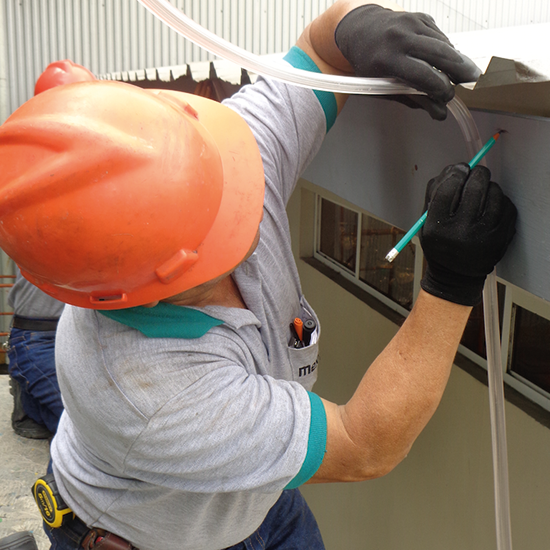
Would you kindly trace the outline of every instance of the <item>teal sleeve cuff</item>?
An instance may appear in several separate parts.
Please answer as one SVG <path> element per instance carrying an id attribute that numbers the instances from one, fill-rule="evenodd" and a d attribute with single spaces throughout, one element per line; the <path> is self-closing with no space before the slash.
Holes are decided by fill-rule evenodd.
<path id="1" fill-rule="evenodd" d="M 285 56 L 284 59 L 295 68 L 317 73 L 321 73 L 321 71 L 310 57 L 302 50 L 294 45 Z M 328 132 L 335 122 L 337 115 L 337 105 L 334 93 L 325 91 L 313 90 L 322 107 L 325 114 L 326 122 L 326 131 Z"/>
<path id="2" fill-rule="evenodd" d="M 327 424 L 325 408 L 320 397 L 313 393 L 308 392 L 311 407 L 310 426 L 307 453 L 301 468 L 297 475 L 293 478 L 285 488 L 285 490 L 294 489 L 307 482 L 316 472 L 319 468 L 323 460 L 326 449 L 327 433 Z"/>

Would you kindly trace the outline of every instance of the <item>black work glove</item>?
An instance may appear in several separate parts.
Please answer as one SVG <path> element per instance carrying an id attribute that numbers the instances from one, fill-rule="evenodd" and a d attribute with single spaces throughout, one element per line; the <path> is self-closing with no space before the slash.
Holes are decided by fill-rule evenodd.
<path id="1" fill-rule="evenodd" d="M 346 59 L 352 66 L 357 76 L 369 77 L 398 78 L 418 90 L 426 93 L 427 97 L 413 95 L 391 96 L 391 98 L 413 107 L 424 108 L 433 119 L 444 120 L 447 115 L 446 103 L 454 97 L 454 89 L 451 82 L 457 83 L 476 81 L 480 75 L 480 70 L 469 58 L 461 54 L 454 48 L 429 15 L 420 13 L 396 12 L 371 3 L 357 8 L 346 14 L 337 26 L 335 33 L 335 42 Z"/>
<path id="2" fill-rule="evenodd" d="M 503 193 L 499 185 L 490 181 L 490 172 L 487 168 L 479 166 L 471 170 L 466 163 L 446 167 L 439 175 L 427 184 L 425 209 L 429 213 L 420 234 L 420 240 L 428 266 L 421 282 L 422 288 L 428 293 L 454 303 L 471 306 L 476 305 L 481 301 L 483 288 L 486 277 L 503 256 L 514 234 L 517 211 L 510 199 Z"/>

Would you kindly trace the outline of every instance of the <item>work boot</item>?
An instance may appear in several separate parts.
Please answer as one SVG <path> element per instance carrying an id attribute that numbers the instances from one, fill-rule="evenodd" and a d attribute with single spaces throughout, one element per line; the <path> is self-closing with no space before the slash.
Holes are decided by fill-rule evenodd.
<path id="1" fill-rule="evenodd" d="M 35 421 L 26 414 L 23 408 L 21 397 L 21 388 L 19 382 L 10 376 L 10 392 L 14 398 L 14 408 L 12 414 L 12 427 L 15 433 L 22 437 L 32 439 L 47 439 L 51 438 L 53 434 L 48 430 L 46 426 Z"/>
<path id="2" fill-rule="evenodd" d="M 34 538 L 31 532 L 25 531 L 23 532 L 16 533 L 4 538 L 0 539 L 0 550 L 38 550 L 38 547 Z"/>

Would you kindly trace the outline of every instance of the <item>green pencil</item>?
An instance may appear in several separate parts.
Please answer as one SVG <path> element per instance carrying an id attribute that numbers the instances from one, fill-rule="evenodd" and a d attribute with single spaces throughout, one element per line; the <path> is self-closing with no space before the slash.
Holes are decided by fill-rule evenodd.
<path id="1" fill-rule="evenodd" d="M 409 242 L 425 223 L 427 216 L 427 212 L 425 212 L 402 238 L 390 252 L 386 255 L 385 259 L 391 263 Z M 493 135 L 485 144 L 469 163 L 470 169 L 473 169 L 491 148 L 496 142 L 499 137 L 502 130 Z"/>

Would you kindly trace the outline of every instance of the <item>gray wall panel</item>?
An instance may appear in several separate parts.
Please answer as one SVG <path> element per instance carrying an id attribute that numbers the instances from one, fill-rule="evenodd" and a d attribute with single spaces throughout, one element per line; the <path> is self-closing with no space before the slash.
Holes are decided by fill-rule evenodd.
<path id="1" fill-rule="evenodd" d="M 305 178 L 398 227 L 408 230 L 422 213 L 426 183 L 448 164 L 469 161 L 462 134 L 452 116 L 443 123 L 434 122 L 423 112 L 410 110 L 398 104 L 373 98 L 356 96 L 351 98 L 326 139 L 321 151 L 305 173 Z M 500 277 L 550 302 L 550 215 L 550 158 L 547 153 L 547 145 L 550 141 L 550 119 L 473 111 L 483 143 L 500 128 L 508 130 L 486 156 L 487 165 L 492 171 L 494 181 L 498 182 L 515 203 L 519 213 L 516 236 L 497 272 Z"/>

